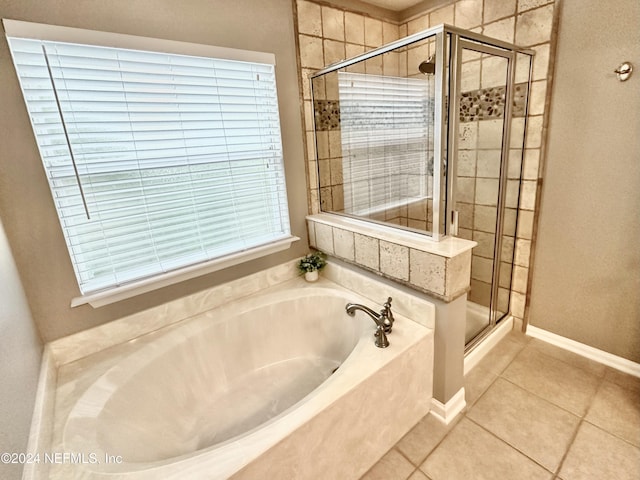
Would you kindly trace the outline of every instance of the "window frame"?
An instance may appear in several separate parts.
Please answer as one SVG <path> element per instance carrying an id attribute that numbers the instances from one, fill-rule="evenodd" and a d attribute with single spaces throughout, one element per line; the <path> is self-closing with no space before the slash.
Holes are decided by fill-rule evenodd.
<path id="1" fill-rule="evenodd" d="M 271 53 L 259 52 L 168 40 L 105 32 L 3 19 L 3 24 L 6 36 L 45 41 L 50 41 L 154 52 L 169 54 L 217 58 L 217 59 L 269 64 L 275 66 L 275 55 Z M 288 237 L 277 239 L 268 243 L 241 250 L 151 276 L 79 295 L 71 300 L 71 307 L 87 304 L 97 307 L 105 305 L 160 288 L 284 250 L 300 238 L 292 235 L 289 226 Z M 287 209 L 286 218 L 290 220 L 286 190 L 286 177 L 285 181 L 284 204 Z M 282 157 L 282 170 L 284 175 L 285 165 Z"/>

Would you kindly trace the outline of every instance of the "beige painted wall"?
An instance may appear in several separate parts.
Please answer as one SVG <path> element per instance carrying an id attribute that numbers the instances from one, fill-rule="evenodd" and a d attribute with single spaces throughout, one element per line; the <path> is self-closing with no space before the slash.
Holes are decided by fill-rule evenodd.
<path id="1" fill-rule="evenodd" d="M 613 71 L 622 61 L 630 61 L 640 70 L 640 3 L 636 0 L 617 0 L 610 2 L 595 0 L 563 0 L 560 22 L 548 141 L 548 152 L 534 260 L 529 320 L 532 325 L 640 363 L 640 165 L 640 71 L 624 83 L 617 81 Z"/>
<path id="2" fill-rule="evenodd" d="M 25 452 L 26 450 L 38 379 L 42 348 L 26 299 L 2 223 L 0 222 L 0 402 L 0 452 Z M 0 463 L 0 479 L 20 479 L 22 472 L 22 465 Z"/>
<path id="3" fill-rule="evenodd" d="M 224 270 L 98 309 L 87 306 L 70 309 L 69 302 L 79 292 L 19 87 L 5 38 L 0 38 L 0 187 L 0 212 L 33 315 L 42 337 L 46 342 L 260 270 L 304 254 L 308 244 L 304 218 L 306 214 L 306 185 L 296 59 L 292 4 L 290 0 L 192 0 L 186 1 L 164 0 L 24 0 L 18 1 L 0 0 L 0 16 L 6 18 L 251 50 L 273 52 L 276 56 L 276 70 L 292 233 L 302 239 L 289 250 L 246 264 Z"/>

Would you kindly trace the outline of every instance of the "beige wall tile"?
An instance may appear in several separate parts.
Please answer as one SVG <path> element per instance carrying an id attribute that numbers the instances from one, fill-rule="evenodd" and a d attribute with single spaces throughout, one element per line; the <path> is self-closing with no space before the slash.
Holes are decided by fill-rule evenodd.
<path id="1" fill-rule="evenodd" d="M 511 301 L 510 310 L 512 314 L 516 317 L 520 318 L 524 318 L 525 306 L 525 295 L 515 291 L 511 291 Z"/>
<path id="2" fill-rule="evenodd" d="M 345 259 L 352 261 L 355 259 L 355 246 L 354 233 L 346 230 L 334 228 L 333 234 L 334 238 L 334 247 L 336 255 Z"/>
<path id="3" fill-rule="evenodd" d="M 516 11 L 517 0 L 484 0 L 484 8 L 483 19 L 485 24 L 508 16 L 514 15 Z"/>
<path id="4" fill-rule="evenodd" d="M 468 251 L 453 258 L 447 258 L 445 261 L 446 280 L 445 291 L 447 296 L 455 296 L 467 290 L 470 284 L 472 251 Z"/>
<path id="5" fill-rule="evenodd" d="M 510 148 L 515 149 L 521 149 L 523 145 L 524 141 L 525 121 L 524 117 L 512 117 L 511 129 Z"/>
<path id="6" fill-rule="evenodd" d="M 429 28 L 429 15 L 423 15 L 408 22 L 407 26 L 408 30 L 408 35 L 411 35 L 427 29 Z"/>
<path id="7" fill-rule="evenodd" d="M 479 60 L 475 60 L 473 61 L 466 62 L 462 64 L 461 86 L 461 92 L 469 92 L 477 90 L 481 87 L 481 64 Z"/>
<path id="8" fill-rule="evenodd" d="M 331 185 L 330 159 L 321 159 L 316 163 L 318 163 L 319 177 L 319 184 L 321 188 L 326 187 Z"/>
<path id="9" fill-rule="evenodd" d="M 472 204 L 457 202 L 456 205 L 456 209 L 458 212 L 458 222 L 459 228 L 473 229 L 474 219 L 474 207 Z"/>
<path id="10" fill-rule="evenodd" d="M 332 130 L 328 132 L 329 149 L 329 153 L 331 158 L 342 158 L 342 147 L 341 130 Z M 341 181 L 337 183 L 342 183 Z"/>
<path id="11" fill-rule="evenodd" d="M 399 32 L 399 25 L 394 24 L 387 22 L 383 22 L 382 26 L 383 42 L 385 44 L 392 42 L 401 38 Z"/>
<path id="12" fill-rule="evenodd" d="M 315 137 L 313 133 L 314 132 L 306 132 L 307 156 L 307 157 L 310 161 L 314 161 L 316 158 L 315 141 Z"/>
<path id="13" fill-rule="evenodd" d="M 383 45 L 382 28 L 382 22 L 379 20 L 367 17 L 365 17 L 365 46 L 376 47 Z"/>
<path id="14" fill-rule="evenodd" d="M 493 272 L 493 260 L 486 258 L 473 255 L 472 259 L 471 268 L 471 278 L 488 283 L 491 283 Z"/>
<path id="15" fill-rule="evenodd" d="M 540 149 L 529 149 L 525 150 L 523 170 L 523 178 L 527 180 L 537 180 L 539 167 L 540 153 Z"/>
<path id="16" fill-rule="evenodd" d="M 366 266 L 375 270 L 379 270 L 379 242 L 377 239 L 356 233 L 354 234 L 355 252 L 355 261 L 360 264 Z"/>
<path id="17" fill-rule="evenodd" d="M 334 254 L 333 234 L 333 230 L 331 226 L 319 223 L 316 223 L 315 229 L 316 233 L 316 247 L 320 250 L 328 254 Z"/>
<path id="18" fill-rule="evenodd" d="M 490 37 L 508 42 L 513 43 L 514 39 L 515 17 L 512 16 L 501 20 L 484 25 L 483 34 Z"/>
<path id="19" fill-rule="evenodd" d="M 508 180 L 506 185 L 505 202 L 505 206 L 508 208 L 514 209 L 518 207 L 519 197 L 519 180 Z"/>
<path id="20" fill-rule="evenodd" d="M 459 124 L 459 139 L 458 148 L 461 150 L 474 150 L 477 148 L 478 126 L 478 122 L 468 122 Z"/>
<path id="21" fill-rule="evenodd" d="M 300 59 L 302 68 L 318 69 L 322 68 L 324 64 L 322 41 L 320 38 L 313 37 L 306 35 L 299 35 L 300 51 Z"/>
<path id="22" fill-rule="evenodd" d="M 521 12 L 542 6 L 553 2 L 555 0 L 518 0 L 518 12 Z"/>
<path id="23" fill-rule="evenodd" d="M 528 46 L 542 43 L 549 42 L 551 34 L 553 15 L 553 5 L 549 5 L 544 7 L 524 12 L 518 15 L 516 25 L 516 44 L 520 46 Z"/>
<path id="24" fill-rule="evenodd" d="M 322 8 L 322 19 L 323 37 L 337 40 L 344 41 L 345 37 L 345 32 L 344 15 L 343 11 L 324 6 Z"/>
<path id="25" fill-rule="evenodd" d="M 309 183 L 312 188 L 314 188 L 312 187 L 318 188 L 318 184 L 317 165 L 316 161 L 310 161 L 309 163 L 308 161 Z"/>
<path id="26" fill-rule="evenodd" d="M 518 224 L 517 237 L 524 239 L 531 240 L 532 236 L 533 222 L 534 216 L 534 212 L 521 210 L 518 213 Z"/>
<path id="27" fill-rule="evenodd" d="M 321 7 L 314 3 L 303 0 L 297 0 L 298 20 L 298 28 L 300 33 L 318 36 L 322 36 Z"/>
<path id="28" fill-rule="evenodd" d="M 482 59 L 482 63 L 481 70 L 482 68 L 481 87 L 484 88 L 498 87 L 496 86 L 504 87 L 506 84 L 508 61 L 504 58 L 495 56 L 491 56 Z"/>
<path id="29" fill-rule="evenodd" d="M 482 0 L 460 0 L 455 3 L 455 26 L 462 28 L 472 28 L 482 24 L 482 16 L 483 4 Z"/>
<path id="30" fill-rule="evenodd" d="M 369 74 L 378 75 L 383 75 L 383 56 L 377 56 L 364 61 L 365 67 L 365 73 Z"/>
<path id="31" fill-rule="evenodd" d="M 409 265 L 410 271 L 410 283 L 440 295 L 444 295 L 445 291 L 445 258 L 441 257 L 417 250 L 410 249 Z"/>
<path id="32" fill-rule="evenodd" d="M 364 31 L 365 33 L 364 24 L 364 16 L 354 13 L 349 12 L 345 12 L 344 20 L 345 24 L 345 37 L 346 41 L 352 43 L 357 44 L 364 45 L 364 38 L 365 40 Z"/>
<path id="33" fill-rule="evenodd" d="M 529 115 L 540 115 L 544 113 L 546 96 L 546 88 L 547 84 L 546 80 L 542 80 L 538 81 L 532 82 L 529 103 Z"/>
<path id="34" fill-rule="evenodd" d="M 550 43 L 543 44 L 533 47 L 536 53 L 533 60 L 533 80 L 546 80 L 548 71 L 550 50 Z"/>
<path id="35" fill-rule="evenodd" d="M 499 183 L 498 179 L 489 179 L 479 178 L 476 179 L 475 198 L 475 203 L 481 205 L 486 205 L 493 206 L 497 205 L 499 187 Z"/>
<path id="36" fill-rule="evenodd" d="M 504 122 L 501 118 L 494 120 L 485 120 L 478 122 L 478 148 L 483 149 L 492 149 L 497 150 L 501 149 L 502 143 L 502 134 Z"/>
<path id="37" fill-rule="evenodd" d="M 497 218 L 497 208 L 495 207 L 479 205 L 474 205 L 474 229 L 477 230 L 488 233 L 495 233 Z"/>
<path id="38" fill-rule="evenodd" d="M 359 45 L 347 43 L 346 46 L 346 56 L 347 58 L 351 58 L 359 55 L 365 52 L 365 48 L 363 45 Z M 354 72 L 358 70 L 354 69 L 352 68 L 354 67 L 349 67 L 349 71 L 353 71 Z M 364 67 L 360 67 L 362 68 L 362 72 L 364 72 Z"/>
<path id="39" fill-rule="evenodd" d="M 525 145 L 526 148 L 540 148 L 542 140 L 543 116 L 531 116 L 528 120 L 526 136 Z"/>
<path id="40" fill-rule="evenodd" d="M 341 184 L 340 186 L 333 186 L 331 194 L 332 194 L 332 198 L 333 208 L 334 211 L 339 212 L 344 211 L 344 190 Z"/>
<path id="41" fill-rule="evenodd" d="M 475 176 L 476 172 L 476 160 L 477 152 L 474 150 L 458 150 L 457 168 L 459 176 Z"/>
<path id="42" fill-rule="evenodd" d="M 335 210 L 333 208 L 332 195 L 332 191 L 331 187 L 327 186 L 328 187 L 321 187 L 319 195 L 320 201 L 320 206 L 322 210 L 326 212 Z"/>
<path id="43" fill-rule="evenodd" d="M 321 160 L 330 158 L 329 150 L 329 146 L 328 131 L 318 131 L 315 135 L 315 139 L 317 151 L 316 152 L 317 158 Z"/>
<path id="44" fill-rule="evenodd" d="M 514 263 L 519 266 L 529 267 L 529 263 L 531 247 L 531 241 L 523 239 L 516 239 L 516 247 Z"/>
<path id="45" fill-rule="evenodd" d="M 475 195 L 475 179 L 466 177 L 459 177 L 456 179 L 457 187 L 457 197 L 456 197 L 459 202 L 470 203 L 474 203 Z"/>
<path id="46" fill-rule="evenodd" d="M 408 247 L 403 246 L 380 240 L 380 271 L 385 274 L 405 281 L 409 281 L 409 251 Z"/>
<path id="47" fill-rule="evenodd" d="M 534 210 L 535 208 L 537 181 L 527 181 L 522 182 L 521 190 L 520 203 L 520 208 L 527 210 Z"/>
<path id="48" fill-rule="evenodd" d="M 346 58 L 345 53 L 345 49 L 344 42 L 332 40 L 324 40 L 324 64 L 329 65 L 337 62 Z"/>
<path id="49" fill-rule="evenodd" d="M 331 185 L 339 185 L 343 184 L 343 167 L 342 158 L 333 158 L 330 160 L 331 166 Z"/>
<path id="50" fill-rule="evenodd" d="M 452 3 L 431 12 L 430 15 L 430 26 L 434 26 L 445 23 L 447 24 L 454 25 L 454 14 L 455 4 Z"/>
<path id="51" fill-rule="evenodd" d="M 394 52 L 388 52 L 382 56 L 383 64 L 383 71 L 384 75 L 389 76 L 400 76 L 399 67 L 399 54 Z"/>
<path id="52" fill-rule="evenodd" d="M 477 177 L 490 178 L 499 178 L 500 174 L 501 160 L 501 150 L 495 149 L 497 150 L 479 150 L 476 171 Z"/>
<path id="53" fill-rule="evenodd" d="M 529 269 L 525 267 L 517 266 L 517 265 L 513 267 L 513 272 L 512 289 L 517 292 L 526 293 L 527 289 L 528 275 Z"/>
<path id="54" fill-rule="evenodd" d="M 477 231 L 473 231 L 473 240 L 479 244 L 473 249 L 473 254 L 487 258 L 493 258 L 495 242 L 495 236 L 492 234 Z"/>

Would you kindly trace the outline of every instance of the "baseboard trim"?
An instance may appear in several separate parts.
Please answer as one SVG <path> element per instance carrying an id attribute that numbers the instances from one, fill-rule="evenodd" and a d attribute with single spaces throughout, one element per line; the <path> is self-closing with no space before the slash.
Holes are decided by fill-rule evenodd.
<path id="1" fill-rule="evenodd" d="M 550 332 L 528 324 L 526 331 L 527 335 L 546 342 L 558 347 L 572 352 L 633 376 L 640 378 L 640 364 L 593 347 Z"/>
<path id="2" fill-rule="evenodd" d="M 463 411 L 466 406 L 465 395 L 465 391 L 462 387 L 445 405 L 433 397 L 432 402 L 432 407 L 430 413 L 438 420 L 442 423 L 448 425 L 459 413 Z"/>
<path id="3" fill-rule="evenodd" d="M 464 362 L 464 375 L 467 375 L 495 346 L 502 339 L 513 329 L 513 318 L 510 314 L 507 318 L 503 319 L 493 331 L 485 338 L 476 345 L 469 353 L 465 355 Z"/>

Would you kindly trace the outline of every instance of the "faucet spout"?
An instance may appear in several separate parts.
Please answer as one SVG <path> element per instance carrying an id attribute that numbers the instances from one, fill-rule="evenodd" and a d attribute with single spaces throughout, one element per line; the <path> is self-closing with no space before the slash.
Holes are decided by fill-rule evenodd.
<path id="1" fill-rule="evenodd" d="M 351 316 L 354 316 L 356 311 L 361 311 L 367 314 L 376 324 L 375 345 L 380 348 L 386 348 L 389 344 L 386 334 L 391 332 L 392 327 L 394 320 L 391 310 L 391 303 L 392 299 L 390 296 L 379 313 L 364 305 L 351 303 L 346 304 L 346 313 Z"/>

